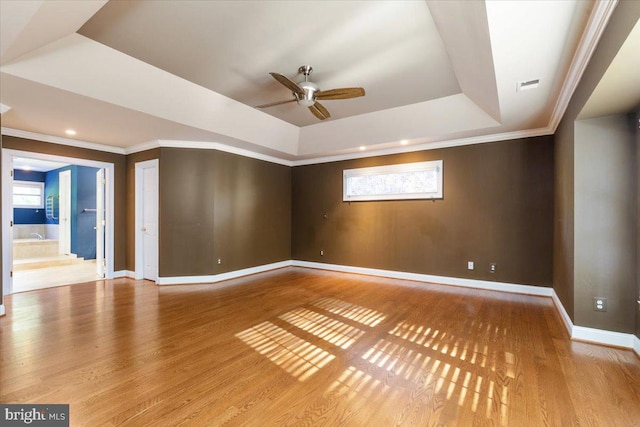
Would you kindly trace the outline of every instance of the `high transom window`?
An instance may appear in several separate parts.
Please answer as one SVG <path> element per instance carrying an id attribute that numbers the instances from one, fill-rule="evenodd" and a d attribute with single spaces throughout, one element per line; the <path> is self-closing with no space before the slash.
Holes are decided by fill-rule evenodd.
<path id="1" fill-rule="evenodd" d="M 343 170 L 343 201 L 393 200 L 414 199 L 438 199 L 443 197 L 443 160 L 432 161 L 353 169 Z"/>

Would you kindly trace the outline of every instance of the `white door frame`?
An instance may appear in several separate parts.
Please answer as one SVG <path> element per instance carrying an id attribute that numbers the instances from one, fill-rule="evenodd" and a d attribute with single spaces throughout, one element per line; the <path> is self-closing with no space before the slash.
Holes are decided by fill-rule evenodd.
<path id="1" fill-rule="evenodd" d="M 3 294 L 7 295 L 13 293 L 13 285 L 11 275 L 13 260 L 13 249 L 12 245 L 13 233 L 10 223 L 13 219 L 12 180 L 11 171 L 14 157 L 37 159 L 105 169 L 105 178 L 106 182 L 105 195 L 106 222 L 105 229 L 105 255 L 107 263 L 106 278 L 111 280 L 114 275 L 114 187 L 115 164 L 84 159 L 66 157 L 41 153 L 2 148 L 2 215 L 3 281 Z"/>
<path id="2" fill-rule="evenodd" d="M 59 191 L 58 189 L 59 199 L 59 248 L 58 255 L 67 255 L 67 256 L 71 254 L 71 203 L 72 196 L 71 192 L 72 182 L 72 173 L 70 169 L 58 172 Z"/>
<path id="3" fill-rule="evenodd" d="M 96 233 L 95 232 L 96 240 L 96 272 L 99 278 L 104 278 L 105 274 L 104 233 L 105 220 L 104 219 L 105 213 L 104 200 L 105 178 L 104 180 L 105 172 L 101 167 L 96 173 L 96 223 L 95 227 Z"/>
<path id="4" fill-rule="evenodd" d="M 153 159 L 135 163 L 135 267 L 134 278 L 140 280 L 144 278 L 144 263 L 143 222 L 143 173 L 145 168 L 156 168 L 159 177 L 159 159 Z M 159 198 L 159 178 L 156 182 L 156 193 Z M 155 212 L 159 214 L 159 202 Z M 159 261 L 158 259 L 155 266 L 159 267 Z M 158 271 L 156 271 L 156 279 L 158 276 Z M 159 241 L 156 245 L 159 249 Z M 155 222 L 159 225 L 159 220 Z M 157 232 L 155 236 L 159 237 Z M 159 253 L 156 255 L 159 257 Z"/>

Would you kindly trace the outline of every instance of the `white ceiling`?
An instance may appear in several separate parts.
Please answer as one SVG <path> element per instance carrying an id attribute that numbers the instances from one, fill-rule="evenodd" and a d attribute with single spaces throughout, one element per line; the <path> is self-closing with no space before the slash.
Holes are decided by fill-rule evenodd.
<path id="1" fill-rule="evenodd" d="M 64 163 L 45 160 L 39 159 L 25 158 L 13 157 L 13 168 L 18 169 L 41 172 L 46 172 L 64 167 L 69 165 L 68 163 Z"/>
<path id="2" fill-rule="evenodd" d="M 0 2 L 0 99 L 4 134 L 28 131 L 62 138 L 67 127 L 77 130 L 76 139 L 128 152 L 159 144 L 181 145 L 215 143 L 289 160 L 301 160 L 356 153 L 365 145 L 369 153 L 398 149 L 401 139 L 410 141 L 402 150 L 505 139 L 512 137 L 553 133 L 585 63 L 595 40 L 615 3 L 576 0 L 540 1 L 187 1 L 33 1 L 27 2 Z M 259 111 L 253 106 L 289 98 L 292 94 L 268 75 L 273 71 L 301 81 L 296 69 L 305 63 L 315 67 L 311 79 L 323 88 L 363 86 L 368 94 L 362 98 L 323 102 L 333 117 L 320 123 L 307 109 L 294 103 Z M 540 88 L 517 93 L 516 82 L 540 78 Z"/>

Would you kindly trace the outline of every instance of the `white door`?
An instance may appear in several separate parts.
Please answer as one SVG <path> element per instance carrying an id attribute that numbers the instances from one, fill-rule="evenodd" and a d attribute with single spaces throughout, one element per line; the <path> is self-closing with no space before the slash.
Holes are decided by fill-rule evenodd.
<path id="1" fill-rule="evenodd" d="M 158 194 L 159 190 L 158 177 L 158 160 L 150 160 L 152 161 L 141 162 L 136 164 L 136 222 L 137 226 L 136 241 L 136 277 L 156 281 L 158 277 Z"/>
<path id="2" fill-rule="evenodd" d="M 95 228 L 96 232 L 96 270 L 98 277 L 103 278 L 105 277 L 105 226 L 105 169 L 99 169 L 96 174 L 96 224 Z"/>
<path id="3" fill-rule="evenodd" d="M 67 170 L 59 173 L 59 255 L 67 255 L 71 253 L 71 171 Z"/>

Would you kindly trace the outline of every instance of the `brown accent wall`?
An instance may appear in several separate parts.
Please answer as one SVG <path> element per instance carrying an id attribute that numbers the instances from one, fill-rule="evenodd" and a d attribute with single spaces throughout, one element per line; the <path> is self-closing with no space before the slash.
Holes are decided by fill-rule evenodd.
<path id="1" fill-rule="evenodd" d="M 290 168 L 266 162 L 212 150 L 160 148 L 160 211 L 159 274 L 163 277 L 209 275 L 281 261 L 290 259 L 291 189 Z M 222 262 L 219 266 L 216 261 L 219 257 Z"/>
<path id="2" fill-rule="evenodd" d="M 336 162 L 295 167 L 293 171 L 293 196 L 292 255 L 298 260 L 445 276 L 552 287 L 553 156 L 553 137 L 549 136 Z M 440 159 L 444 161 L 444 200 L 342 202 L 342 171 L 346 169 Z M 497 263 L 497 273 L 490 273 L 488 265 L 493 262 Z M 467 271 L 467 261 L 475 261 L 475 271 Z"/>
<path id="3" fill-rule="evenodd" d="M 554 289 L 571 320 L 575 322 L 574 315 L 574 147 L 573 126 L 560 126 L 555 135 L 555 151 L 554 155 L 555 163 L 554 219 L 553 232 L 553 277 Z"/>
<path id="4" fill-rule="evenodd" d="M 215 162 L 214 241 L 214 250 L 215 258 L 221 258 L 222 264 L 216 266 L 216 273 L 220 273 L 287 260 L 291 260 L 291 167 L 280 165 L 223 152 L 216 152 Z"/>
<path id="5" fill-rule="evenodd" d="M 159 159 L 161 149 L 157 148 L 136 153 L 130 154 L 126 156 L 126 269 L 130 271 L 135 271 L 135 163 L 153 159 Z"/>
<path id="6" fill-rule="evenodd" d="M 636 163 L 636 236 L 637 240 L 636 247 L 636 290 L 635 297 L 636 303 L 635 308 L 636 318 L 635 335 L 640 339 L 640 106 L 637 107 L 635 114 L 632 115 L 632 126 L 635 131 Z"/>
<path id="7" fill-rule="evenodd" d="M 105 162 L 114 164 L 114 170 L 115 174 L 114 181 L 115 200 L 114 213 L 114 271 L 126 269 L 126 236 L 125 232 L 126 224 L 126 159 L 124 155 L 44 142 L 9 136 L 3 136 L 2 148 L 3 148 L 54 155 Z"/>
<path id="8" fill-rule="evenodd" d="M 2 245 L 1 243 L 3 238 L 2 233 L 2 228 L 1 223 L 2 225 L 4 220 L 3 215 L 2 202 L 2 195 L 0 194 L 0 259 L 2 259 Z M 3 262 L 0 262 L 0 305 L 4 304 L 3 303 Z M 3 143 L 3 137 L 4 136 L 0 135 L 0 152 L 2 151 Z M 0 156 L 0 177 L 2 177 L 2 162 Z M 1 126 L 1 115 L 0 117 L 0 128 Z"/>
<path id="9" fill-rule="evenodd" d="M 598 245 L 597 241 L 587 240 L 576 235 L 575 221 L 582 213 L 575 210 L 576 186 L 576 163 L 583 157 L 575 154 L 582 149 L 575 135 L 575 121 L 628 35 L 640 17 L 640 1 L 623 1 L 618 3 L 581 79 L 573 94 L 566 111 L 555 133 L 556 155 L 556 184 L 555 191 L 556 209 L 554 221 L 554 288 L 569 315 L 577 325 L 591 327 L 602 327 L 600 313 L 592 312 L 592 299 L 585 296 L 580 288 L 585 285 L 577 282 L 576 273 L 581 267 L 576 264 L 575 249 L 581 246 L 593 247 Z M 609 298 L 629 300 L 630 295 L 624 294 L 624 290 L 612 287 L 609 291 Z M 605 324 L 609 325 L 617 324 L 618 320 L 609 319 Z M 578 312 L 582 313 L 577 323 L 575 318 Z M 622 330 L 630 329 L 627 324 Z"/>
<path id="10" fill-rule="evenodd" d="M 636 304 L 632 298 L 636 289 L 636 230 L 637 214 L 636 210 L 635 135 L 629 124 L 629 115 L 621 114 L 575 121 L 575 146 L 574 205 L 576 214 L 574 220 L 574 294 L 575 298 L 574 321 L 577 325 L 628 333 L 634 333 Z M 593 297 L 607 297 L 607 312 L 594 312 L 593 307 Z"/>

